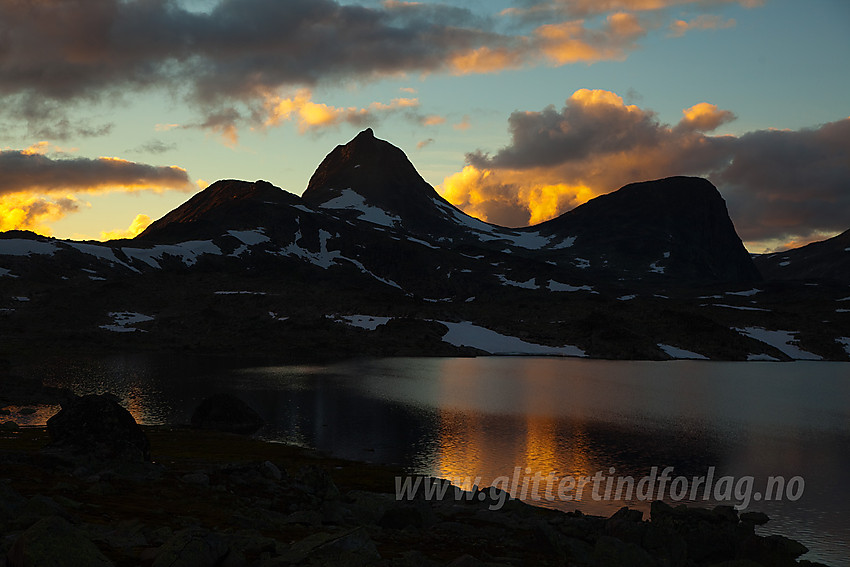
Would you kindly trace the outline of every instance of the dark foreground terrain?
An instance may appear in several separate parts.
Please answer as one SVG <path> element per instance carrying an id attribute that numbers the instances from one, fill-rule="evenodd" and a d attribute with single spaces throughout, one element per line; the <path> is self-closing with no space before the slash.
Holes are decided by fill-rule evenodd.
<path id="1" fill-rule="evenodd" d="M 474 493 L 451 491 L 443 501 L 427 501 L 423 496 L 398 502 L 394 493 L 395 477 L 405 473 L 395 468 L 339 460 L 294 447 L 264 442 L 238 435 L 196 429 L 131 425 L 132 435 L 119 434 L 122 451 L 105 458 L 102 444 L 88 452 L 58 443 L 56 427 L 18 429 L 7 421 L 0 434 L 0 566 L 48 565 L 241 566 L 325 565 L 452 566 L 510 565 L 779 567 L 818 564 L 796 558 L 808 551 L 802 544 L 782 536 L 756 536 L 756 527 L 769 520 L 758 512 L 738 513 L 728 506 L 711 510 L 652 504 L 650 520 L 625 507 L 608 519 L 555 511 L 508 500 L 502 508 L 492 511 L 491 490 Z"/>

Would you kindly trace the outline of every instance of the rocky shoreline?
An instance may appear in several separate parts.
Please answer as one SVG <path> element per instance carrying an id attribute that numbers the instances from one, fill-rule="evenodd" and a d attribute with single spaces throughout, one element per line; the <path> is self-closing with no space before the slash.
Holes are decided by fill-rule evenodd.
<path id="1" fill-rule="evenodd" d="M 0 566 L 42 565 L 239 566 L 329 565 L 414 567 L 450 565 L 454 567 L 511 565 L 776 567 L 820 564 L 797 559 L 808 550 L 801 544 L 783 536 L 756 536 L 756 526 L 769 521 L 763 513 L 741 513 L 724 506 L 710 510 L 653 503 L 649 521 L 641 512 L 624 508 L 608 518 L 544 509 L 510 499 L 497 511 L 491 506 L 492 490 L 468 494 L 452 487 L 442 500 L 427 500 L 422 492 L 400 501 L 395 498 L 395 478 L 405 472 L 396 468 L 339 460 L 307 450 L 210 429 L 138 426 L 110 395 L 66 399 L 62 419 L 52 418 L 47 428 L 3 427 L 0 436 Z"/>

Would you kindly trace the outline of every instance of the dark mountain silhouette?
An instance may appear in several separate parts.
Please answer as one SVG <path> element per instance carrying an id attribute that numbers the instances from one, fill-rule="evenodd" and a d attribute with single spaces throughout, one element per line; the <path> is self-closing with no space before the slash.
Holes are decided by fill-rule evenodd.
<path id="1" fill-rule="evenodd" d="M 368 207 L 374 207 L 387 214 L 373 211 L 386 224 L 403 228 L 409 232 L 422 235 L 458 235 L 456 215 L 466 216 L 442 197 L 419 174 L 402 150 L 386 141 L 376 138 L 371 129 L 366 129 L 345 145 L 339 145 L 323 160 L 311 178 L 302 198 L 306 204 L 318 208 L 357 209 L 360 201 Z"/>
<path id="2" fill-rule="evenodd" d="M 185 203 L 154 222 L 136 238 L 143 241 L 158 242 L 174 242 L 220 235 L 230 229 L 253 228 L 267 224 L 276 224 L 292 216 L 286 213 L 287 206 L 296 205 L 301 202 L 297 196 L 282 190 L 265 181 L 250 182 L 235 180 L 222 180 L 214 183 L 191 198 Z"/>
<path id="3" fill-rule="evenodd" d="M 586 257 L 596 258 L 634 274 L 649 271 L 693 281 L 757 281 L 761 278 L 734 227 L 723 199 L 717 189 L 708 180 L 692 177 L 672 177 L 664 179 L 629 184 L 615 192 L 600 196 L 552 220 L 534 227 L 544 234 L 574 235 L 574 248 Z"/>
<path id="4" fill-rule="evenodd" d="M 815 242 L 799 248 L 777 253 L 760 255 L 755 258 L 755 264 L 765 278 L 779 280 L 811 280 L 815 279 L 845 283 L 850 283 L 850 229 L 832 238 L 819 242 Z"/>
<path id="5" fill-rule="evenodd" d="M 398 241 L 384 236 L 397 231 L 396 239 L 413 236 L 441 249 L 445 256 L 439 263 L 453 265 L 459 250 L 483 252 L 486 256 L 512 254 L 524 280 L 536 276 L 534 265 L 557 264 L 562 272 L 574 272 L 579 279 L 677 280 L 694 283 L 759 281 L 760 277 L 733 226 L 720 193 L 706 179 L 679 177 L 633 184 L 590 201 L 557 218 L 537 226 L 518 229 L 498 227 L 470 217 L 447 202 L 419 174 L 401 149 L 375 137 L 369 128 L 344 145 L 337 146 L 318 167 L 301 199 L 265 182 L 219 181 L 153 224 L 137 240 L 159 242 L 216 238 L 231 230 L 249 230 L 259 227 L 280 244 L 290 244 L 301 222 L 333 234 L 342 233 L 341 241 L 367 241 L 378 257 L 395 257 L 385 252 L 399 247 Z M 376 226 L 384 231 L 383 238 L 374 239 Z M 303 215 L 307 208 L 315 214 Z"/>
<path id="6" fill-rule="evenodd" d="M 163 349 L 205 353 L 256 354 L 291 360 L 373 355 L 461 355 L 512 352 L 556 353 L 620 359 L 663 359 L 694 355 L 727 360 L 810 358 L 850 359 L 850 325 L 843 314 L 847 287 L 763 281 L 740 241 L 718 190 L 702 178 L 675 177 L 632 184 L 590 201 L 546 223 L 519 229 L 502 228 L 470 217 L 447 202 L 419 174 L 401 150 L 367 130 L 332 151 L 317 168 L 302 198 L 263 181 L 219 180 L 155 222 L 136 238 L 103 243 L 64 241 L 17 230 L 0 234 L 0 357 L 42 344 L 64 345 L 71 350 Z M 798 265 L 797 277 L 827 278 L 846 272 L 846 234 L 781 256 L 758 258 L 766 275 Z M 797 350 L 782 350 L 763 330 L 781 330 L 780 336 L 793 336 Z"/>

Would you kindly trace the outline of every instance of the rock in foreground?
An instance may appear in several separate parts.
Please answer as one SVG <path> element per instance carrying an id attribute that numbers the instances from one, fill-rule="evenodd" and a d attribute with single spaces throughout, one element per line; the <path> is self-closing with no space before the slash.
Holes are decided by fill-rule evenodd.
<path id="1" fill-rule="evenodd" d="M 74 399 L 63 405 L 62 410 L 47 421 L 48 431 L 52 440 L 51 448 L 66 449 L 77 455 L 85 455 L 106 460 L 151 461 L 150 442 L 131 414 L 117 402 L 115 397 L 108 394 L 102 395 L 89 395 Z"/>

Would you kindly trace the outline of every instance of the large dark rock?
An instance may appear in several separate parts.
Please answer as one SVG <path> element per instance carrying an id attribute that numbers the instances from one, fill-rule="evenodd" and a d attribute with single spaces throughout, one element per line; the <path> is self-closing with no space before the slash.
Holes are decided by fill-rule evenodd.
<path id="1" fill-rule="evenodd" d="M 114 396 L 108 394 L 83 396 L 64 404 L 62 410 L 48 420 L 47 425 L 52 442 L 50 447 L 68 449 L 76 454 L 92 456 L 101 459 L 112 459 L 136 461 L 150 461 L 150 442 L 131 414 L 119 404 Z"/>
<path id="2" fill-rule="evenodd" d="M 152 567 L 186 567 L 222 565 L 232 552 L 228 545 L 218 534 L 197 527 L 187 529 L 177 533 L 161 547 L 154 562 Z"/>
<path id="3" fill-rule="evenodd" d="M 219 393 L 204 399 L 194 412 L 191 418 L 191 425 L 196 428 L 221 431 L 240 434 L 250 434 L 255 432 L 266 423 L 257 412 L 236 396 L 226 393 Z"/>
<path id="4" fill-rule="evenodd" d="M 84 533 L 60 517 L 52 516 L 43 519 L 34 524 L 19 537 L 9 552 L 7 558 L 9 567 L 27 567 L 31 566 L 48 567 L 76 566 L 105 567 L 113 565 L 103 554 L 94 543 L 87 538 Z"/>

